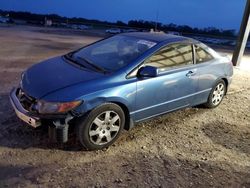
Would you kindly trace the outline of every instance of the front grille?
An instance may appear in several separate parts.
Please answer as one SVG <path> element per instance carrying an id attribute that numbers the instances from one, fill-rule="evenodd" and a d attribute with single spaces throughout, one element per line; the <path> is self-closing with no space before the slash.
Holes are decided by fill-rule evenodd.
<path id="1" fill-rule="evenodd" d="M 19 100 L 23 107 L 24 108 L 28 111 L 33 111 L 33 106 L 36 100 L 34 100 L 36 99 L 28 95 L 27 95 L 21 88 L 17 90 L 17 96 Z"/>

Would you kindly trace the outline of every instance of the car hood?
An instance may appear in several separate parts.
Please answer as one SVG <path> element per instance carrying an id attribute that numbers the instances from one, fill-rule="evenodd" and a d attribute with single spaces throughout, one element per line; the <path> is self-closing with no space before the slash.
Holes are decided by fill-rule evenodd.
<path id="1" fill-rule="evenodd" d="M 21 87 L 28 95 L 38 99 L 44 96 L 60 89 L 68 87 L 82 82 L 86 82 L 91 80 L 98 79 L 105 76 L 103 73 L 95 72 L 91 70 L 87 69 L 82 69 L 67 62 L 61 57 L 56 57 L 37 64 L 33 66 L 26 71 L 22 77 Z"/>

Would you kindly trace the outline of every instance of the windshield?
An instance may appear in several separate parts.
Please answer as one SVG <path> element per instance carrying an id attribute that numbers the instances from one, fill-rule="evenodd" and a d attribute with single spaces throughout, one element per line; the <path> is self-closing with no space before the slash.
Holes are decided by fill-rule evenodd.
<path id="1" fill-rule="evenodd" d="M 124 67 L 144 53 L 144 52 L 153 47 L 156 43 L 146 40 L 138 39 L 133 37 L 121 36 L 116 36 L 109 38 L 96 43 L 86 47 L 80 50 L 73 54 L 74 59 L 85 60 L 97 67 L 101 68 L 108 71 L 112 71 L 112 72 Z"/>

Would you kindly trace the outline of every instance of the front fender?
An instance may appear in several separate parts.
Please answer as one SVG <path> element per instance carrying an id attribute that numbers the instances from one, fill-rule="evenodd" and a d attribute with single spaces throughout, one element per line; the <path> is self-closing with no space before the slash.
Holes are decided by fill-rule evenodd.
<path id="1" fill-rule="evenodd" d="M 136 82 L 132 81 L 129 81 L 125 80 L 118 85 L 118 84 L 112 85 L 108 88 L 101 87 L 97 84 L 85 85 L 81 87 L 80 86 L 76 86 L 63 89 L 49 95 L 44 98 L 45 101 L 67 101 L 82 100 L 83 102 L 75 111 L 80 114 L 83 114 L 91 110 L 104 103 L 111 102 L 118 103 L 123 105 L 127 108 L 129 112 L 134 111 L 135 111 L 136 106 L 135 102 L 136 94 Z M 92 87 L 99 88 L 100 88 L 100 90 L 92 92 L 91 93 L 91 88 L 94 88 Z"/>
<path id="2" fill-rule="evenodd" d="M 128 101 L 122 98 L 118 97 L 106 97 L 108 98 L 102 97 L 99 97 L 91 99 L 87 100 L 84 100 L 82 104 L 75 110 L 77 113 L 84 114 L 89 111 L 90 111 L 104 103 L 114 103 L 121 104 L 127 107 L 128 110 L 130 111 L 129 107 L 130 105 Z"/>

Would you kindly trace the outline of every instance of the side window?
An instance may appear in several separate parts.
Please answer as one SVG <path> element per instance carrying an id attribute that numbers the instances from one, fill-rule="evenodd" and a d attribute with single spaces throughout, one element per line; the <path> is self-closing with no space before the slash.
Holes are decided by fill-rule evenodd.
<path id="1" fill-rule="evenodd" d="M 195 46 L 196 54 L 196 63 L 198 64 L 203 63 L 209 61 L 213 59 L 213 56 L 206 51 L 200 47 L 199 46 Z"/>
<path id="2" fill-rule="evenodd" d="M 145 65 L 148 65 L 153 66 L 159 68 L 159 71 L 164 71 L 171 68 L 179 67 L 187 65 L 193 64 L 193 56 L 192 45 L 180 44 L 172 44 L 174 45 L 170 45 L 164 48 L 154 55 L 145 61 Z"/>

